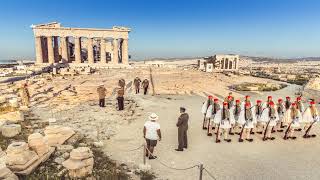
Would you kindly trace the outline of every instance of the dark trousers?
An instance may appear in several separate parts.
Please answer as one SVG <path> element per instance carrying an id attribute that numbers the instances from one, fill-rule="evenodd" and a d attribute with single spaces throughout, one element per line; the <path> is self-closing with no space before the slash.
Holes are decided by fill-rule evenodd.
<path id="1" fill-rule="evenodd" d="M 99 106 L 101 107 L 105 107 L 105 99 L 103 98 L 104 99 L 99 99 Z"/>
<path id="2" fill-rule="evenodd" d="M 179 142 L 178 149 L 180 149 L 187 148 L 188 144 L 187 137 L 187 130 L 183 128 L 178 128 L 178 144 Z"/>
<path id="3" fill-rule="evenodd" d="M 124 97 L 117 97 L 118 103 L 118 109 L 120 110 L 124 110 Z"/>
<path id="4" fill-rule="evenodd" d="M 139 93 L 140 89 L 139 87 L 135 87 L 136 93 L 137 95 Z"/>
<path id="5" fill-rule="evenodd" d="M 146 87 L 144 87 L 144 95 L 146 95 L 148 90 L 148 86 Z"/>

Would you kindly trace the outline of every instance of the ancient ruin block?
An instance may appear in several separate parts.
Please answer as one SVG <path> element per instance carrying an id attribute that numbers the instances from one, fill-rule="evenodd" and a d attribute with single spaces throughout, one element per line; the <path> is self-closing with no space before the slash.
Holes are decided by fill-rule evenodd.
<path id="1" fill-rule="evenodd" d="M 24 121 L 24 116 L 22 112 L 18 111 L 13 111 L 15 112 L 10 112 L 3 114 L 0 115 L 0 119 L 9 121 L 15 123 L 19 122 Z"/>
<path id="2" fill-rule="evenodd" d="M 63 144 L 66 140 L 70 138 L 75 132 L 69 127 L 63 127 L 56 125 L 52 125 L 54 126 L 50 126 L 46 127 L 44 131 L 45 135 L 45 136 L 48 140 L 49 147 L 50 146 L 55 146 Z"/>
<path id="3" fill-rule="evenodd" d="M 39 133 L 36 133 L 29 135 L 28 140 L 29 147 L 35 151 L 39 156 L 41 156 L 49 151 L 49 147 L 47 138 L 46 138 Z"/>
<path id="4" fill-rule="evenodd" d="M 6 124 L 8 125 L 3 125 L 2 128 L 2 134 L 4 137 L 8 137 L 9 138 L 13 137 L 17 135 L 21 132 L 21 125 L 17 124 Z"/>

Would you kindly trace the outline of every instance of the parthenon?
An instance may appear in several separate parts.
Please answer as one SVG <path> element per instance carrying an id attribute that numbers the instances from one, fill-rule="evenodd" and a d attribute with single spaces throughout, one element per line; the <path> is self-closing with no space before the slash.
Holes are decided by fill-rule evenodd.
<path id="1" fill-rule="evenodd" d="M 44 24 L 32 25 L 35 38 L 36 64 L 41 64 L 46 63 L 50 64 L 59 63 L 69 63 L 80 64 L 84 63 L 91 64 L 97 63 L 106 64 L 128 64 L 129 55 L 128 52 L 128 35 L 131 29 L 124 27 L 115 26 L 111 29 L 80 28 L 76 28 L 62 27 L 60 23 L 53 22 Z"/>

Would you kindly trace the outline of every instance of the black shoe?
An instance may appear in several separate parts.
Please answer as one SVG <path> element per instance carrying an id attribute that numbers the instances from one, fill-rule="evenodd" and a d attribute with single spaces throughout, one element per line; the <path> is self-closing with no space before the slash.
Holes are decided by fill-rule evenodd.
<path id="1" fill-rule="evenodd" d="M 270 137 L 272 138 L 268 138 L 271 140 L 275 140 L 275 137 Z"/>
<path id="2" fill-rule="evenodd" d="M 241 142 L 245 141 L 242 139 L 237 140 L 240 142 Z"/>
<path id="3" fill-rule="evenodd" d="M 183 149 L 175 149 L 175 151 L 183 151 Z"/>
<path id="4" fill-rule="evenodd" d="M 310 135 L 304 135 L 303 138 L 310 138 Z"/>
<path id="5" fill-rule="evenodd" d="M 187 146 L 183 147 L 186 149 L 187 149 Z"/>
<path id="6" fill-rule="evenodd" d="M 234 135 L 234 133 L 229 133 L 229 135 Z"/>
<path id="7" fill-rule="evenodd" d="M 216 127 L 212 127 L 212 130 L 216 129 L 214 128 Z"/>
<path id="8" fill-rule="evenodd" d="M 316 134 L 312 134 L 311 137 L 313 138 L 317 136 Z"/>
<path id="9" fill-rule="evenodd" d="M 253 139 L 249 138 L 251 139 L 246 139 L 247 141 L 252 142 L 253 142 Z"/>
<path id="10" fill-rule="evenodd" d="M 257 132 L 258 134 L 262 134 L 262 132 Z"/>
<path id="11" fill-rule="evenodd" d="M 231 139 L 224 139 L 224 141 L 229 142 L 231 142 Z"/>
<path id="12" fill-rule="evenodd" d="M 273 130 L 272 129 L 271 133 L 275 133 L 277 131 Z"/>
<path id="13" fill-rule="evenodd" d="M 203 130 L 207 130 L 207 127 L 203 127 Z"/>
<path id="14" fill-rule="evenodd" d="M 240 135 L 240 133 L 238 132 L 234 133 L 237 135 Z"/>
<path id="15" fill-rule="evenodd" d="M 297 131 L 302 131 L 302 129 L 300 128 L 298 129 L 295 130 Z"/>
<path id="16" fill-rule="evenodd" d="M 265 141 L 269 139 L 268 138 L 264 138 L 261 140 Z"/>
<path id="17" fill-rule="evenodd" d="M 277 132 L 283 132 L 285 130 L 277 130 Z"/>
<path id="18" fill-rule="evenodd" d="M 151 156 L 150 155 L 149 160 L 156 159 L 158 157 L 156 156 Z"/>
<path id="19" fill-rule="evenodd" d="M 251 135 L 254 135 L 256 133 L 254 132 L 250 132 Z"/>
<path id="20" fill-rule="evenodd" d="M 293 136 L 294 137 L 289 137 L 294 140 L 298 137 Z"/>
<path id="21" fill-rule="evenodd" d="M 220 143 L 222 141 L 220 140 L 216 140 L 216 143 Z"/>
<path id="22" fill-rule="evenodd" d="M 290 138 L 288 137 L 283 137 L 284 140 L 288 140 Z"/>
<path id="23" fill-rule="evenodd" d="M 212 133 L 208 133 L 207 136 L 212 136 Z"/>

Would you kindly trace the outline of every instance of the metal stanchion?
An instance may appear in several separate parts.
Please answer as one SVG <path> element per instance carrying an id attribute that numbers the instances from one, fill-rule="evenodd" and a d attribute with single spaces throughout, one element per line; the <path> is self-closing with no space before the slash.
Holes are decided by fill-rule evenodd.
<path id="1" fill-rule="evenodd" d="M 199 180 L 202 180 L 203 172 L 203 168 L 204 170 L 202 162 L 199 166 L 200 172 L 199 176 Z"/>
<path id="2" fill-rule="evenodd" d="M 143 164 L 146 165 L 146 146 L 144 143 L 143 148 Z"/>

